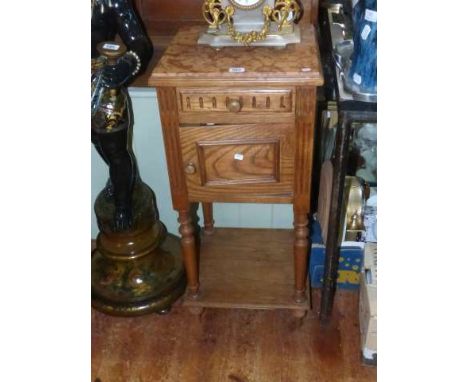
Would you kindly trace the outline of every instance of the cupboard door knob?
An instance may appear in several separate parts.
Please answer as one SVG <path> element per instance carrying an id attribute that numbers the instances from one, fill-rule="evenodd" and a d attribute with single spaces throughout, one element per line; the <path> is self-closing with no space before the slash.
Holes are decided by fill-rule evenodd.
<path id="1" fill-rule="evenodd" d="M 185 169 L 185 173 L 188 174 L 192 174 L 196 173 L 196 168 L 194 164 L 192 163 L 188 163 L 187 165 L 186 163 Z"/>
<path id="2" fill-rule="evenodd" d="M 237 99 L 229 99 L 228 104 L 228 110 L 231 112 L 239 112 L 241 109 L 241 104 L 239 100 Z"/>

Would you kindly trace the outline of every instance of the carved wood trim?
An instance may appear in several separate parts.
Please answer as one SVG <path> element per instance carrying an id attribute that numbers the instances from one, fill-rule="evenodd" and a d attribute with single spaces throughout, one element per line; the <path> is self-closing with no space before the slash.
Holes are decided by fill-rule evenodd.
<path id="1" fill-rule="evenodd" d="M 228 99 L 239 99 L 241 104 L 241 109 L 237 114 L 263 112 L 268 114 L 275 113 L 292 113 L 294 109 L 294 88 L 251 89 L 233 88 L 182 88 L 178 90 L 179 96 L 179 113 L 187 113 L 228 112 Z M 236 114 L 230 113 L 232 116 Z"/>
<path id="2" fill-rule="evenodd" d="M 294 209 L 298 212 L 309 213 L 310 201 L 311 181 L 314 135 L 315 98 L 316 92 L 316 87 L 298 87 L 296 90 L 296 143 L 301 147 L 296 147 L 295 168 L 294 201 Z"/>
<path id="3" fill-rule="evenodd" d="M 180 147 L 179 124 L 177 110 L 176 93 L 175 88 L 169 87 L 157 87 L 157 95 L 160 113 L 166 156 L 168 167 L 173 205 L 174 209 L 183 209 L 187 208 L 188 202 L 187 190 L 185 180 L 185 176 L 183 172 L 183 161 Z"/>

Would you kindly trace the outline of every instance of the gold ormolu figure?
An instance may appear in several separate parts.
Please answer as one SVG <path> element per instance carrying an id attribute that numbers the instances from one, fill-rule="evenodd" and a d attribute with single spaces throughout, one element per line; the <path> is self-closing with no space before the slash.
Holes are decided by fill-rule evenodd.
<path id="1" fill-rule="evenodd" d="M 220 0 L 205 0 L 202 7 L 203 12 L 202 13 L 209 26 L 210 29 L 214 29 L 219 30 L 220 25 L 226 21 L 226 13 L 221 4 Z"/>
<path id="2" fill-rule="evenodd" d="M 271 22 L 277 23 L 277 33 L 291 33 L 293 29 L 292 24 L 299 21 L 303 12 L 302 6 L 299 0 L 276 0 L 269 5 L 265 5 L 262 10 L 263 22 L 263 27 L 258 31 L 254 30 L 246 32 L 239 32 L 234 25 L 234 15 L 237 9 L 232 5 L 228 5 L 224 8 L 221 0 L 204 0 L 202 7 L 202 12 L 203 16 L 209 25 L 209 29 L 213 31 L 220 31 L 222 24 L 227 23 L 227 29 L 224 33 L 230 36 L 232 40 L 247 46 L 255 42 L 265 40 L 271 32 Z"/>
<path id="3" fill-rule="evenodd" d="M 294 0 L 276 0 L 275 3 L 274 8 L 271 14 L 271 19 L 278 24 L 278 30 L 280 33 L 285 25 L 290 25 L 294 21 L 298 20 L 301 13 L 301 9 L 298 3 Z"/>

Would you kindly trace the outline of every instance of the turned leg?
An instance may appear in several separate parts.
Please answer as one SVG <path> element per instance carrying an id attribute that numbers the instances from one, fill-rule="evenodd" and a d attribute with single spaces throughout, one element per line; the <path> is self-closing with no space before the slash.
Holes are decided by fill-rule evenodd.
<path id="1" fill-rule="evenodd" d="M 201 307 L 194 306 L 190 306 L 189 308 L 188 306 L 188 311 L 192 314 L 197 316 L 201 316 L 201 313 L 202 315 L 204 309 Z"/>
<path id="2" fill-rule="evenodd" d="M 306 300 L 306 285 L 307 265 L 307 261 L 309 250 L 309 234 L 307 213 L 295 213 L 294 230 L 295 233 L 294 248 L 295 290 L 294 299 L 297 303 L 304 303 Z"/>
<path id="3" fill-rule="evenodd" d="M 293 312 L 292 313 L 293 317 L 300 319 L 304 318 L 306 316 L 307 312 L 307 310 L 299 310 L 295 309 L 291 311 Z"/>
<path id="4" fill-rule="evenodd" d="M 187 297 L 194 299 L 198 298 L 199 286 L 198 264 L 197 259 L 196 243 L 194 235 L 195 231 L 191 220 L 189 211 L 179 211 L 179 217 L 178 221 L 180 225 L 179 231 L 181 235 L 181 243 L 183 259 L 187 277 Z"/>
<path id="5" fill-rule="evenodd" d="M 208 235 L 210 235 L 214 233 L 214 229 L 213 210 L 213 204 L 211 203 L 202 203 L 203 214 L 204 218 L 204 233 Z"/>

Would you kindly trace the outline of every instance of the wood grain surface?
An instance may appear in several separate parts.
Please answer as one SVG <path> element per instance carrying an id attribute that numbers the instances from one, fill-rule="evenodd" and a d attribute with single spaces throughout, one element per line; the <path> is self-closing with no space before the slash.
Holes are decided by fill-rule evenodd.
<path id="1" fill-rule="evenodd" d="M 236 140 L 228 141 L 230 140 L 203 142 L 197 144 L 198 157 L 200 158 L 200 172 L 203 168 L 203 174 L 201 177 L 201 185 L 208 185 L 242 184 L 258 183 L 273 183 L 279 181 L 279 139 L 275 138 L 270 139 Z"/>
<path id="2" fill-rule="evenodd" d="M 202 6 L 202 0 L 134 0 L 135 5 L 138 12 L 153 44 L 154 49 L 154 53 L 146 71 L 139 76 L 133 81 L 132 86 L 139 87 L 144 87 L 148 86 L 148 80 L 154 68 L 160 59 L 172 39 L 180 27 L 191 25 L 199 25 L 207 28 L 206 21 L 203 19 L 201 10 Z M 316 25 L 319 0 L 301 0 L 304 7 L 304 15 L 299 24 L 306 26 L 310 23 Z"/>
<path id="3" fill-rule="evenodd" d="M 181 210 L 186 210 L 188 207 L 187 191 L 183 169 L 183 161 L 180 149 L 179 122 L 178 120 L 176 92 L 174 88 L 158 88 L 157 93 L 161 122 L 163 126 L 163 135 L 167 164 L 168 166 L 172 200 L 174 209 Z"/>
<path id="4" fill-rule="evenodd" d="M 293 309 L 298 317 L 309 308 L 306 280 L 309 247 L 308 220 L 313 146 L 316 85 L 321 85 L 323 81 L 314 27 L 303 27 L 301 43 L 278 49 L 267 47 L 238 47 L 219 49 L 198 45 L 197 41 L 204 28 L 196 27 L 181 28 L 152 74 L 149 82 L 157 88 L 174 209 L 179 212 L 182 249 L 188 277 L 188 296 L 198 310 L 201 306 L 228 306 L 265 309 L 279 307 Z M 294 203 L 294 233 L 270 246 L 281 234 L 274 232 L 265 233 L 267 248 L 265 252 L 265 239 L 254 236 L 230 234 L 218 242 L 216 236 L 224 231 L 213 232 L 211 245 L 202 246 L 199 257 L 204 261 L 204 252 L 216 248 L 207 259 L 217 258 L 214 262 L 205 268 L 205 275 L 200 284 L 197 272 L 197 250 L 188 214 L 190 202 L 235 202 Z M 245 253 L 250 254 L 242 264 L 238 256 Z M 227 271 L 232 267 L 233 279 Z M 189 113 L 189 119 L 181 119 Z M 198 115 L 198 123 L 192 121 Z"/>
<path id="5" fill-rule="evenodd" d="M 322 164 L 320 175 L 319 192 L 318 199 L 317 220 L 319 221 L 321 229 L 323 241 L 326 243 L 328 231 L 329 218 L 330 214 L 331 202 L 331 198 L 333 179 L 333 166 L 332 161 L 328 160 Z"/>
<path id="6" fill-rule="evenodd" d="M 300 44 L 292 44 L 282 49 L 267 47 L 238 47 L 217 49 L 197 44 L 198 38 L 205 28 L 196 26 L 181 28 L 173 40 L 149 78 L 149 86 L 185 86 L 189 79 L 191 86 L 213 86 L 214 81 L 218 81 L 217 86 L 244 85 L 248 83 L 261 86 L 277 84 L 282 85 L 318 86 L 323 84 L 323 78 L 315 31 L 312 25 L 301 27 L 302 40 Z M 243 72 L 233 72 L 233 68 L 242 68 Z"/>
<path id="7" fill-rule="evenodd" d="M 338 291 L 334 312 L 329 325 L 325 327 L 319 325 L 318 319 L 319 293 L 313 293 L 315 310 L 309 313 L 302 321 L 291 317 L 290 311 L 282 310 L 267 311 L 232 309 L 206 309 L 200 317 L 195 317 L 182 306 L 175 306 L 168 316 L 151 315 L 133 318 L 121 318 L 108 316 L 92 310 L 92 351 L 91 376 L 93 382 L 371 382 L 376 381 L 376 368 L 362 366 L 360 359 L 360 352 L 358 318 L 358 293 Z"/>
<path id="8" fill-rule="evenodd" d="M 294 287 L 294 269 L 291 252 L 294 240 L 293 230 L 284 230 L 228 228 L 216 228 L 213 235 L 201 237 L 200 264 L 200 297 L 196 300 L 185 300 L 183 305 L 207 307 L 241 308 L 254 309 L 269 309 L 282 308 L 304 310 L 310 310 L 310 301 L 308 293 L 306 301 L 298 304 L 293 301 Z"/>
<path id="9" fill-rule="evenodd" d="M 181 148 L 184 165 L 193 164 L 196 169 L 195 173 L 185 175 L 189 197 L 190 201 L 236 201 L 240 199 L 253 202 L 257 194 L 260 199 L 269 195 L 283 195 L 291 200 L 293 188 L 294 168 L 294 130 L 292 124 L 257 125 L 249 125 L 186 127 L 180 129 Z M 242 155 L 242 160 L 235 159 L 235 154 Z"/>

